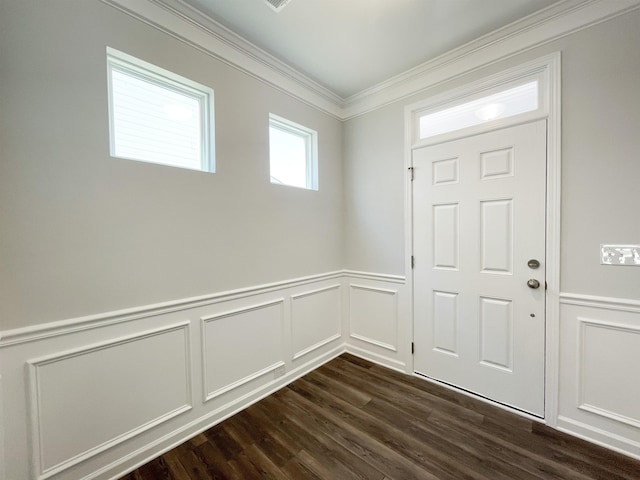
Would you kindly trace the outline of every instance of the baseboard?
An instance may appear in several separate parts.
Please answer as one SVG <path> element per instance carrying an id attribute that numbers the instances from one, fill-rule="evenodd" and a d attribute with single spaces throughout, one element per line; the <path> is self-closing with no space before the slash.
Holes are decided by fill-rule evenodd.
<path id="1" fill-rule="evenodd" d="M 558 430 L 581 439 L 635 459 L 640 461 L 640 442 L 635 442 L 628 438 L 623 437 L 582 422 L 580 422 L 564 416 L 559 416 L 557 427 Z"/>
<path id="2" fill-rule="evenodd" d="M 329 273 L 193 298 L 73 319 L 3 332 L 0 338 L 0 375 L 2 389 L 0 422 L 0 479 L 43 480 L 104 480 L 118 477 L 212 426 L 341 354 L 345 351 L 344 284 L 342 271 Z M 11 444 L 3 443 L 3 439 L 11 438 Z"/>
<path id="3" fill-rule="evenodd" d="M 136 469 L 172 449 L 256 403 L 335 358 L 345 352 L 345 346 L 341 345 L 329 352 L 289 372 L 284 376 L 240 398 L 236 399 L 208 414 L 197 419 L 141 449 L 130 454 L 82 479 L 82 480 L 105 479 L 115 480 Z"/>
<path id="4" fill-rule="evenodd" d="M 402 373 L 406 373 L 406 363 L 370 351 L 362 348 L 347 344 L 344 352 L 352 354 L 363 359 L 379 365 Z"/>
<path id="5" fill-rule="evenodd" d="M 640 301 L 631 299 L 598 296 L 569 293 L 560 293 L 560 338 L 558 406 L 557 429 L 634 458 L 640 459 L 640 405 L 637 400 L 640 395 L 640 387 L 637 382 L 637 366 L 640 362 Z"/>
<path id="6" fill-rule="evenodd" d="M 346 270 L 205 296 L 3 332 L 0 340 L 0 479 L 108 480 L 123 475 L 256 402 L 345 352 L 398 372 L 411 373 L 409 298 L 403 277 Z M 578 365 L 569 364 L 578 360 L 579 329 L 585 324 L 612 329 L 618 335 L 636 335 L 640 326 L 640 301 L 563 293 L 561 297 L 563 336 L 562 410 L 558 419 L 557 429 L 635 458 L 640 458 L 637 428 L 614 419 L 637 410 L 622 403 L 613 420 L 580 408 L 576 401 Z M 97 425 L 98 434 L 84 433 L 88 439 L 76 438 L 69 430 L 87 412 L 98 416 L 110 412 L 118 418 L 121 391 L 135 390 L 139 378 L 152 377 L 165 380 L 151 383 L 152 390 L 138 397 L 153 410 L 148 419 L 140 405 L 118 431 L 109 417 Z M 180 366 L 171 372 L 163 371 L 179 360 Z M 637 354 L 628 348 L 624 351 L 636 358 Z M 109 368 L 102 367 L 105 358 L 109 359 Z M 229 349 L 220 357 L 220 348 Z"/>

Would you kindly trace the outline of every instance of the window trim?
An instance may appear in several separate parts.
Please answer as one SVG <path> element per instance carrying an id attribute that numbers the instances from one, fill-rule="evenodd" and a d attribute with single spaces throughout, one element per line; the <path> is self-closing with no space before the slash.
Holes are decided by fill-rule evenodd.
<path id="1" fill-rule="evenodd" d="M 484 80 L 440 94 L 411 106 L 405 107 L 405 111 L 411 110 L 410 127 L 411 142 L 414 148 L 423 146 L 436 144 L 500 128 L 517 123 L 524 123 L 547 117 L 549 113 L 548 72 L 542 67 L 536 66 L 530 70 L 490 77 Z M 538 98 L 538 107 L 530 111 L 512 116 L 489 121 L 423 138 L 420 137 L 420 119 L 424 116 L 481 99 L 531 82 L 537 82 Z"/>
<path id="2" fill-rule="evenodd" d="M 317 191 L 319 189 L 318 182 L 318 133 L 314 130 L 291 121 L 283 117 L 269 113 L 269 133 L 272 128 L 303 138 L 305 145 L 306 186 L 302 187 L 285 183 L 273 182 L 270 174 L 270 181 L 272 184 Z M 269 167 L 271 173 L 271 151 L 269 146 Z"/>
<path id="3" fill-rule="evenodd" d="M 215 173 L 215 145 L 214 90 L 209 87 L 110 47 L 106 47 L 108 94 L 109 131 L 109 152 L 111 157 L 199 171 Z M 200 168 L 194 168 L 131 157 L 116 155 L 113 86 L 112 74 L 114 70 L 150 83 L 155 85 L 195 99 L 200 107 L 200 128 L 201 132 L 200 147 Z"/>

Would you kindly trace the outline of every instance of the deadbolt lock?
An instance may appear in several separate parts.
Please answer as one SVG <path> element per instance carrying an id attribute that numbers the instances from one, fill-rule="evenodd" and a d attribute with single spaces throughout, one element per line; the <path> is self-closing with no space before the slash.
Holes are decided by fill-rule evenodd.
<path id="1" fill-rule="evenodd" d="M 536 269 L 540 267 L 540 263 L 538 260 L 534 259 L 530 259 L 527 264 L 529 268 L 534 269 Z"/>

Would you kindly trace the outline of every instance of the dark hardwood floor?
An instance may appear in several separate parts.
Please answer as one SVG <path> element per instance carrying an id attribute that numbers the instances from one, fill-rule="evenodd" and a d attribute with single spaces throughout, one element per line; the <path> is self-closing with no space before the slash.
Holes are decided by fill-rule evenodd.
<path id="1" fill-rule="evenodd" d="M 386 369 L 350 355 L 344 354 L 265 399 L 125 476 L 122 480 L 261 479 L 360 479 L 383 480 L 415 479 L 436 480 L 484 479 L 489 480 L 565 479 L 640 480 L 640 462 L 561 433 L 542 425 L 423 380 Z"/>

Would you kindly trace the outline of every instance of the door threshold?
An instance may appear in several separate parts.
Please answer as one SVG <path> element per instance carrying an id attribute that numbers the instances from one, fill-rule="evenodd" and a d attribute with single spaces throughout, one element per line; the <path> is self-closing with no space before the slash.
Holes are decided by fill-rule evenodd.
<path id="1" fill-rule="evenodd" d="M 545 417 L 536 415 L 531 413 L 494 400 L 477 393 L 431 377 L 421 373 L 413 371 L 413 375 L 417 377 L 456 392 L 481 401 L 490 405 L 540 423 L 546 424 Z"/>

